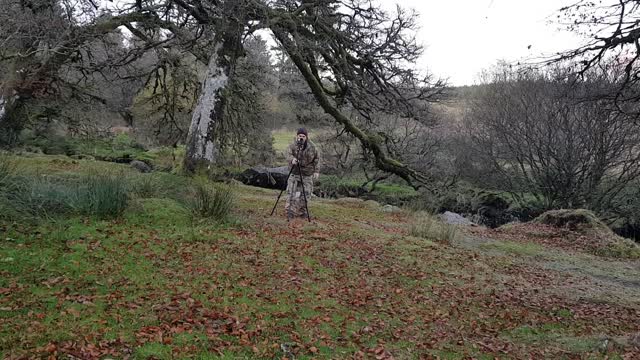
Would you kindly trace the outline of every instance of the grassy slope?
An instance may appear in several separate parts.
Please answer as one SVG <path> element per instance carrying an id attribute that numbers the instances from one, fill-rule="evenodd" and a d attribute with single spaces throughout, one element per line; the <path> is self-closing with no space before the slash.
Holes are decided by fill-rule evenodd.
<path id="1" fill-rule="evenodd" d="M 273 146 L 276 152 L 280 153 L 284 153 L 289 145 L 292 143 L 296 135 L 296 130 L 290 130 L 283 129 L 279 130 L 275 130 L 271 132 L 274 139 Z"/>
<path id="2" fill-rule="evenodd" d="M 169 199 L 138 199 L 122 220 L 106 221 L 77 218 L 34 225 L 0 223 L 0 358 L 10 358 L 72 355 L 83 359 L 103 356 L 164 359 L 188 357 L 203 359 L 244 358 L 385 358 L 408 359 L 424 357 L 459 358 L 529 357 L 538 358 L 616 358 L 634 351 L 624 338 L 640 331 L 640 303 L 632 280 L 618 288 L 631 296 L 589 297 L 593 279 L 585 275 L 586 255 L 491 238 L 492 233 L 466 234 L 453 247 L 409 236 L 412 214 L 386 214 L 359 202 L 317 200 L 310 206 L 315 222 L 287 224 L 281 216 L 267 216 L 278 192 L 238 186 L 238 207 L 232 224 L 218 225 L 192 220 L 183 207 Z M 45 158 L 28 159 L 26 168 L 57 172 L 86 171 L 87 167 L 111 166 L 82 161 L 70 164 Z M 629 280 L 640 273 L 638 262 L 600 260 L 600 266 L 624 270 Z"/>

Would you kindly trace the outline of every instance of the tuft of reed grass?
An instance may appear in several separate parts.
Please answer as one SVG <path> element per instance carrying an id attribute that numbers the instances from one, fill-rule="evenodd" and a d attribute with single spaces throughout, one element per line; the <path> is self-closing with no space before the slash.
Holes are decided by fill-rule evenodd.
<path id="1" fill-rule="evenodd" d="M 189 199 L 188 205 L 192 212 L 200 217 L 213 219 L 222 222 L 227 220 L 233 208 L 235 197 L 233 191 L 229 186 L 218 184 L 214 185 L 201 181 L 194 183 L 192 196 Z"/>
<path id="2" fill-rule="evenodd" d="M 100 218 L 113 218 L 118 217 L 123 214 L 127 207 L 129 202 L 129 195 L 126 181 L 122 176 L 108 175 L 90 175 L 84 180 L 85 185 L 80 189 L 77 199 L 77 208 L 82 214 L 96 216 Z"/>
<path id="3" fill-rule="evenodd" d="M 431 214 L 426 213 L 419 213 L 416 221 L 410 229 L 410 234 L 413 236 L 445 244 L 452 245 L 455 241 L 458 235 L 458 226 L 444 223 Z"/>

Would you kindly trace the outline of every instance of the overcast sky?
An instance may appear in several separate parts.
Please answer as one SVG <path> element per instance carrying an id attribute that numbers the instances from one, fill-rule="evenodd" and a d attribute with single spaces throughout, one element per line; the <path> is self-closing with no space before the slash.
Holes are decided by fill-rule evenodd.
<path id="1" fill-rule="evenodd" d="M 489 67 L 501 59 L 510 61 L 522 58 L 539 56 L 543 53 L 550 54 L 554 52 L 576 46 L 580 40 L 572 34 L 559 30 L 559 26 L 547 22 L 555 19 L 559 8 L 574 1 L 560 0 L 461 0 L 454 1 L 433 0 L 401 0 L 400 5 L 406 8 L 413 8 L 419 12 L 422 29 L 418 35 L 418 39 L 426 48 L 422 59 L 417 65 L 421 68 L 428 68 L 434 75 L 447 78 L 452 85 L 469 85 L 477 82 L 477 76 L 480 71 Z M 386 8 L 395 9 L 396 0 L 379 0 Z"/>

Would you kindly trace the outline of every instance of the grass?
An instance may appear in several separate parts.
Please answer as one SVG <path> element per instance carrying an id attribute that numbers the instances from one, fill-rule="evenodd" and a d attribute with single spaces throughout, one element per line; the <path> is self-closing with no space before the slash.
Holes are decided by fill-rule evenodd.
<path id="1" fill-rule="evenodd" d="M 166 173 L 142 174 L 126 166 L 93 161 L 80 161 L 58 156 L 49 157 L 20 158 L 20 166 L 15 166 L 16 159 L 7 157 L 0 159 L 0 169 L 3 185 L 0 189 L 0 209 L 4 209 L 0 217 L 24 220 L 52 219 L 70 215 L 83 215 L 101 218 L 119 218 L 129 206 L 132 199 L 165 197 L 185 202 L 190 200 L 193 187 L 192 182 L 187 178 Z"/>
<path id="2" fill-rule="evenodd" d="M 113 174 L 94 174 L 89 176 L 84 176 L 74 180 L 45 176 L 33 177 L 14 175 L 7 178 L 1 196 L 16 218 L 30 217 L 36 219 L 48 219 L 67 214 L 80 214 L 96 216 L 102 218 L 120 216 L 128 206 L 129 196 L 124 179 Z"/>
<path id="3" fill-rule="evenodd" d="M 417 219 L 410 228 L 410 234 L 413 236 L 445 244 L 452 245 L 455 241 L 458 234 L 458 226 L 444 223 L 432 215 L 424 212 L 422 212 L 417 214 Z"/>
<path id="4" fill-rule="evenodd" d="M 223 224 L 207 221 L 193 222 L 191 210 L 182 202 L 155 190 L 132 195 L 130 204 L 120 218 L 106 219 L 76 214 L 36 223 L 0 220 L 0 358 L 43 357 L 120 358 L 273 359 L 287 356 L 302 359 L 360 358 L 484 358 L 505 357 L 522 358 L 603 357 L 587 343 L 600 334 L 623 337 L 640 327 L 635 310 L 615 303 L 587 304 L 530 290 L 527 272 L 514 271 L 503 259 L 409 236 L 416 221 L 405 213 L 389 214 L 358 203 L 313 199 L 310 209 L 317 220 L 310 224 L 299 222 L 287 223 L 283 216 L 267 216 L 278 192 L 238 185 L 234 190 L 236 200 L 230 214 L 239 221 Z M 20 167 L 34 164 L 55 174 L 90 173 L 91 162 L 78 162 L 73 170 L 63 168 L 49 156 L 36 159 L 19 159 Z M 635 355 L 630 347 L 607 349 L 609 358 Z M 531 276 L 553 276 L 549 271 L 535 269 Z M 115 171 L 119 166 L 110 163 L 104 167 Z M 506 253 L 515 264 L 518 254 Z M 34 169 L 22 168 L 24 174 Z"/>
<path id="5" fill-rule="evenodd" d="M 192 197 L 189 198 L 188 205 L 193 213 L 204 218 L 209 218 L 218 221 L 225 221 L 229 216 L 234 204 L 234 197 L 232 189 L 228 186 L 220 185 L 211 185 L 206 182 L 199 181 L 195 184 Z"/>
<path id="6" fill-rule="evenodd" d="M 282 153 L 286 152 L 287 148 L 293 141 L 295 137 L 295 130 L 290 130 L 283 129 L 279 130 L 276 130 L 271 133 L 274 140 L 273 145 L 274 150 L 278 153 Z"/>
<path id="7" fill-rule="evenodd" d="M 500 241 L 483 245 L 484 248 L 497 250 L 515 255 L 524 256 L 535 256 L 543 253 L 544 249 L 541 245 L 530 243 L 525 243 L 504 241 Z"/>
<path id="8" fill-rule="evenodd" d="M 330 197 L 355 197 L 365 195 L 366 197 L 382 203 L 387 203 L 397 205 L 401 205 L 410 203 L 418 198 L 418 193 L 412 188 L 406 185 L 396 184 L 378 183 L 372 191 L 371 185 L 363 186 L 367 180 L 364 177 L 356 176 L 342 178 L 334 175 L 321 175 L 319 180 L 315 183 L 315 190 Z"/>
<path id="9" fill-rule="evenodd" d="M 85 187 L 81 190 L 78 199 L 78 207 L 83 214 L 93 215 L 101 218 L 118 217 L 125 211 L 128 205 L 129 199 L 128 189 L 124 180 L 116 175 L 98 175 L 96 174 L 84 180 Z"/>

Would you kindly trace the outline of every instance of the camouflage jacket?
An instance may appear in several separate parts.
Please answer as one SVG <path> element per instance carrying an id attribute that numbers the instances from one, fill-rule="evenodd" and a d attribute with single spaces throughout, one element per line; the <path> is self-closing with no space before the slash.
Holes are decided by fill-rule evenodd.
<path id="1" fill-rule="evenodd" d="M 320 155 L 314 144 L 309 139 L 304 147 L 298 155 L 299 148 L 295 142 L 290 145 L 288 149 L 287 158 L 289 168 L 293 167 L 292 162 L 293 158 L 298 158 L 303 176 L 310 176 L 319 171 L 320 167 Z M 299 170 L 297 166 L 294 166 L 292 173 L 294 175 L 299 175 Z"/>

